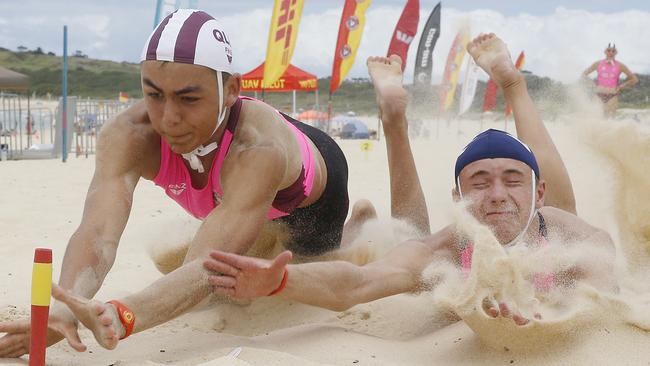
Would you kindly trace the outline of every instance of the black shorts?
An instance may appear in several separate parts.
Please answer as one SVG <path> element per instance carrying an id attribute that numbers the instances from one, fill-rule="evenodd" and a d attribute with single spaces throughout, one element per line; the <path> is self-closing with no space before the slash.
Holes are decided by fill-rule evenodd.
<path id="1" fill-rule="evenodd" d="M 605 104 L 609 102 L 609 101 L 620 94 L 617 93 L 597 93 L 597 95 L 600 99 L 603 104 Z"/>
<path id="2" fill-rule="evenodd" d="M 343 153 L 338 145 L 329 135 L 318 129 L 295 120 L 288 116 L 283 116 L 292 123 L 312 141 L 323 157 L 327 171 L 327 179 L 326 186 L 320 198 L 315 202 L 307 207 L 294 209 L 290 215 L 278 219 L 288 225 L 291 238 L 285 247 L 299 255 L 318 255 L 339 248 L 341 241 L 345 220 L 349 209 L 349 201 L 347 185 L 348 179 L 348 169 L 347 162 Z"/>

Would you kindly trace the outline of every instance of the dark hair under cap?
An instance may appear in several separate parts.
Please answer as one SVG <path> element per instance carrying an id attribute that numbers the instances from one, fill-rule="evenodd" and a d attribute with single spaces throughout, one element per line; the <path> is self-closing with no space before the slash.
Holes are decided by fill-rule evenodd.
<path id="1" fill-rule="evenodd" d="M 476 136 L 466 147 L 462 153 L 458 156 L 455 166 L 455 179 L 457 180 L 462 170 L 471 163 L 483 159 L 508 158 L 520 161 L 529 166 L 534 172 L 538 180 L 540 176 L 539 168 L 535 157 L 529 147 L 515 137 L 504 131 L 494 129 L 490 129 Z"/>

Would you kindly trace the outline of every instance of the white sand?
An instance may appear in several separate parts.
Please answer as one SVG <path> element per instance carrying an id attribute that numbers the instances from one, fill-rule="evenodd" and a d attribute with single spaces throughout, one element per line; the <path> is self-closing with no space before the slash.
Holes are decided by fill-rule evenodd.
<path id="1" fill-rule="evenodd" d="M 79 355 L 62 342 L 48 351 L 48 362 L 54 365 L 334 365 L 431 365 L 502 364 L 650 365 L 650 334 L 626 323 L 647 321 L 648 313 L 641 313 L 649 292 L 645 268 L 649 267 L 650 177 L 648 160 L 650 139 L 637 122 L 611 121 L 605 125 L 570 115 L 548 125 L 570 172 L 576 193 L 579 214 L 590 223 L 608 231 L 615 237 L 619 251 L 633 258 L 633 266 L 621 276 L 626 286 L 623 292 L 627 317 L 611 316 L 618 308 L 594 310 L 587 304 L 578 309 L 595 317 L 558 317 L 541 324 L 518 328 L 507 322 L 482 318 L 480 313 L 465 313 L 467 322 L 450 322 L 430 294 L 394 296 L 338 313 L 270 298 L 256 301 L 248 307 L 226 304 L 188 315 L 125 340 L 113 351 L 106 351 L 97 346 L 89 332 L 84 330 L 82 336 L 90 351 Z M 66 164 L 56 161 L 0 162 L 0 320 L 27 315 L 29 307 L 31 264 L 34 246 L 53 247 L 56 279 L 68 239 L 79 223 L 85 195 L 94 167 L 93 159 L 73 158 Z M 161 276 L 149 257 L 149 247 L 169 247 L 189 238 L 197 224 L 150 182 L 142 181 L 137 189 L 131 218 L 122 239 L 116 262 L 97 298 L 108 299 L 137 291 Z M 439 229 L 453 219 L 450 194 L 453 178 L 453 162 L 458 152 L 479 130 L 480 122 L 465 120 L 459 124 L 441 122 L 437 139 L 435 121 L 431 122 L 429 139 L 415 140 L 413 146 L 431 217 L 432 229 Z M 359 141 L 342 141 L 350 167 L 350 193 L 352 200 L 367 198 L 376 204 L 380 217 L 389 216 L 388 172 L 383 142 L 375 142 L 371 152 L 362 153 Z M 381 245 L 408 235 L 402 232 L 391 233 L 385 219 L 371 225 L 359 239 Z M 237 360 L 224 356 L 240 345 L 243 349 Z M 19 360 L 6 360 L 0 364 L 26 364 Z M 482 127 L 504 128 L 502 121 Z M 586 137 L 598 142 L 589 146 L 585 142 Z M 625 265 L 626 259 L 622 254 L 618 262 Z M 606 154 L 593 152 L 594 146 Z"/>

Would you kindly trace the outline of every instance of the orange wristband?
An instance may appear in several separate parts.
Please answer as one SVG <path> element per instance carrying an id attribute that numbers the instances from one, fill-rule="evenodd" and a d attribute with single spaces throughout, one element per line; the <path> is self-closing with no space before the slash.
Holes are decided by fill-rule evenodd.
<path id="1" fill-rule="evenodd" d="M 123 337 L 120 338 L 120 340 L 127 338 L 132 332 L 134 328 L 135 322 L 135 315 L 127 306 L 120 302 L 116 300 L 112 300 L 107 302 L 115 306 L 119 317 L 119 319 L 125 329 L 125 333 Z"/>
<path id="2" fill-rule="evenodd" d="M 286 286 L 286 284 L 288 280 L 288 270 L 285 268 L 283 277 L 281 282 L 278 288 L 273 291 L 269 294 L 266 296 L 272 296 L 277 294 L 281 292 Z"/>

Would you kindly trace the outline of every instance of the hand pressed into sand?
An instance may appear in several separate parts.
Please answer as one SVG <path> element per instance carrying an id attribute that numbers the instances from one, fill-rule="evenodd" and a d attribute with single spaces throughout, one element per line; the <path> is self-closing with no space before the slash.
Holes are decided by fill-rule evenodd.
<path id="1" fill-rule="evenodd" d="M 58 306 L 55 303 L 50 313 L 48 323 L 48 330 L 46 344 L 50 346 L 65 338 L 67 339 L 71 347 L 80 352 L 85 351 L 86 347 L 81 342 L 77 328 L 77 322 L 73 314 L 64 306 Z M 20 320 L 0 322 L 0 333 L 7 333 L 0 340 L 0 358 L 15 358 L 29 353 L 30 335 L 31 322 L 29 318 Z"/>
<path id="2" fill-rule="evenodd" d="M 489 298 L 485 298 L 483 302 L 483 310 L 490 316 L 494 318 L 502 317 L 507 318 L 511 318 L 517 325 L 522 326 L 528 324 L 530 320 L 517 313 L 512 311 L 506 303 L 501 301 L 497 302 Z M 541 321 L 542 317 L 541 314 L 535 312 L 534 318 Z"/>
<path id="3" fill-rule="evenodd" d="M 204 268 L 219 274 L 209 276 L 209 281 L 214 287 L 214 293 L 229 296 L 240 299 L 246 299 L 267 296 L 279 287 L 282 281 L 285 269 L 293 254 L 289 251 L 284 251 L 272 260 L 267 260 L 248 257 L 221 251 L 212 251 L 209 259 L 204 262 Z"/>
<path id="4" fill-rule="evenodd" d="M 77 319 L 92 332 L 97 342 L 103 347 L 110 350 L 114 349 L 117 345 L 120 337 L 124 334 L 125 330 L 120 321 L 116 310 L 113 305 L 82 297 L 74 294 L 53 283 L 52 292 L 52 296 L 57 300 L 67 305 Z M 68 335 L 65 336 L 70 341 Z"/>

